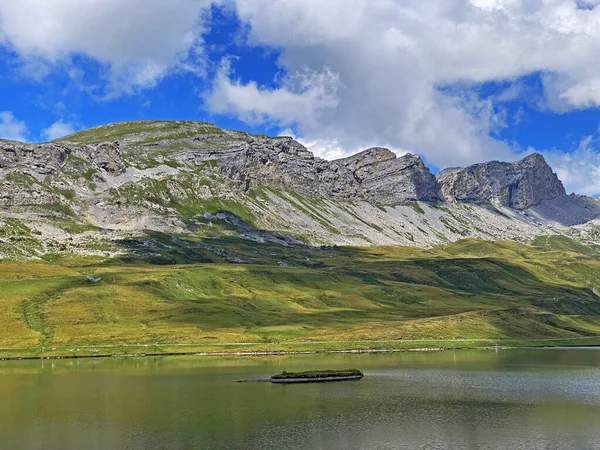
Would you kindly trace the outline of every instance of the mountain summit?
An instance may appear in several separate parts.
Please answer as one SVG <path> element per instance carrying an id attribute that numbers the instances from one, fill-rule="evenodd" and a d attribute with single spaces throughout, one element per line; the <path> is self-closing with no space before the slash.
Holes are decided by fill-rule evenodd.
<path id="1" fill-rule="evenodd" d="M 455 168 L 447 169 L 439 173 L 437 177 L 446 200 L 480 203 L 491 203 L 517 209 L 525 209 L 539 204 L 543 201 L 566 195 L 563 185 L 541 154 L 534 153 L 517 162 L 509 163 L 494 161 L 481 164 L 477 164 L 464 168 Z"/>

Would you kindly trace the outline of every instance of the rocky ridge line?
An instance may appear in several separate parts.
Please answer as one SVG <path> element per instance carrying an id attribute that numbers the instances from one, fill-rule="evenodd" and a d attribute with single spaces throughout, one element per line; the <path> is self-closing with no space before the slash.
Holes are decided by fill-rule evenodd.
<path id="1" fill-rule="evenodd" d="M 600 204 L 593 198 L 565 195 L 564 188 L 541 155 L 534 154 L 514 163 L 492 162 L 445 170 L 435 177 L 417 155 L 407 154 L 398 157 L 388 149 L 377 147 L 332 162 L 318 158 L 292 138 L 256 136 L 241 132 L 221 130 L 206 124 L 162 122 L 156 123 L 136 122 L 100 127 L 49 144 L 25 144 L 0 140 L 0 243 L 19 244 L 5 249 L 4 254 L 26 255 L 31 253 L 64 251 L 103 252 L 102 248 L 120 249 L 119 241 L 128 236 L 142 236 L 149 230 L 175 235 L 217 236 L 221 233 L 233 233 L 246 239 L 283 243 L 300 242 L 331 245 L 405 245 L 428 247 L 469 237 L 493 240 L 515 240 L 528 243 L 541 234 L 559 234 L 594 244 L 600 242 Z"/>
<path id="2" fill-rule="evenodd" d="M 217 161 L 221 172 L 239 189 L 246 191 L 254 187 L 269 187 L 294 191 L 309 198 L 363 200 L 377 204 L 398 204 L 409 201 L 456 201 L 482 204 L 486 203 L 518 209 L 525 209 L 566 194 L 563 185 L 540 154 L 532 154 L 518 162 L 510 163 L 494 161 L 461 168 L 445 169 L 434 177 L 418 155 L 406 154 L 399 157 L 386 148 L 372 148 L 346 158 L 330 161 L 317 158 L 303 146 L 291 138 L 258 138 L 249 136 L 243 145 L 228 150 L 188 152 L 184 147 L 176 157 L 180 162 L 196 164 L 207 161 Z M 73 147 L 51 143 L 37 145 L 3 142 L 0 146 L 0 170 L 22 169 L 25 173 L 32 172 L 38 175 L 58 174 L 70 154 L 87 161 L 106 174 L 116 176 L 123 174 L 127 169 L 118 143 L 104 143 Z"/>

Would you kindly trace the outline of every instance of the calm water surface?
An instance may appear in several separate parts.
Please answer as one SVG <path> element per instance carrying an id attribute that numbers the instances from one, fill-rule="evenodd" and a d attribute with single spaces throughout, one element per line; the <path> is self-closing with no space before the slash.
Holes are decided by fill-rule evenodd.
<path id="1" fill-rule="evenodd" d="M 422 449 L 600 449 L 600 349 L 556 349 L 548 350 L 462 351 L 384 355 L 344 355 L 244 358 L 161 357 L 157 358 L 0 362 L 0 449 Z M 358 367 L 366 373 L 364 380 L 329 384 L 275 385 L 268 383 L 235 383 L 234 380 L 266 377 L 284 370 Z"/>

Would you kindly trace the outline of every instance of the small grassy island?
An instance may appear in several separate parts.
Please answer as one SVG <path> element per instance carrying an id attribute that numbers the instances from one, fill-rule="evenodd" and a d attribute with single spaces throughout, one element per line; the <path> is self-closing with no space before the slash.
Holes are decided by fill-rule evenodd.
<path id="1" fill-rule="evenodd" d="M 346 370 L 327 370 L 298 372 L 294 373 L 284 371 L 280 374 L 272 376 L 270 380 L 273 383 L 299 383 L 322 382 L 354 380 L 361 379 L 364 375 L 360 370 L 354 369 L 350 369 Z"/>

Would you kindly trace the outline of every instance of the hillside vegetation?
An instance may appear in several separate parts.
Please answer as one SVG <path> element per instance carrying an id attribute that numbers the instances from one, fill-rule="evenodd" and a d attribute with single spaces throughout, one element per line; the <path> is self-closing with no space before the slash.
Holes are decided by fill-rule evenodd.
<path id="1" fill-rule="evenodd" d="M 579 253 L 538 249 L 511 242 L 491 242 L 467 240 L 428 250 L 404 247 L 339 248 L 298 246 L 290 248 L 274 244 L 259 244 L 224 238 L 212 240 L 224 256 L 196 253 L 185 240 L 171 240 L 168 250 L 154 260 L 133 249 L 127 257 L 108 259 L 85 257 L 64 257 L 41 262 L 0 262 L 0 356 L 107 354 L 132 351 L 161 352 L 280 349 L 375 348 L 380 344 L 359 341 L 380 341 L 385 348 L 399 346 L 388 341 L 445 340 L 448 347 L 467 340 L 484 339 L 499 343 L 525 339 L 576 338 L 600 335 L 600 298 L 595 294 L 600 266 L 598 259 Z M 103 278 L 98 284 L 87 281 L 87 276 Z"/>
<path id="2" fill-rule="evenodd" d="M 222 130 L 212 124 L 188 121 L 132 121 L 109 124 L 85 130 L 60 138 L 56 142 L 81 145 L 115 141 L 123 142 L 124 146 L 135 145 L 152 144 L 166 139 L 173 140 L 189 138 L 203 134 L 223 134 Z"/>
<path id="3" fill-rule="evenodd" d="M 0 140 L 0 357 L 105 355 L 129 353 L 166 353 L 242 351 L 373 349 L 573 343 L 600 343 L 600 259 L 600 201 L 564 193 L 563 186 L 541 155 L 531 155 L 515 163 L 492 162 L 447 170 L 436 178 L 417 155 L 396 155 L 387 149 L 373 148 L 333 162 L 317 158 L 293 138 L 271 137 L 221 129 L 208 123 L 181 121 L 137 121 L 112 124 L 84 130 L 50 143 L 34 145 Z"/>

